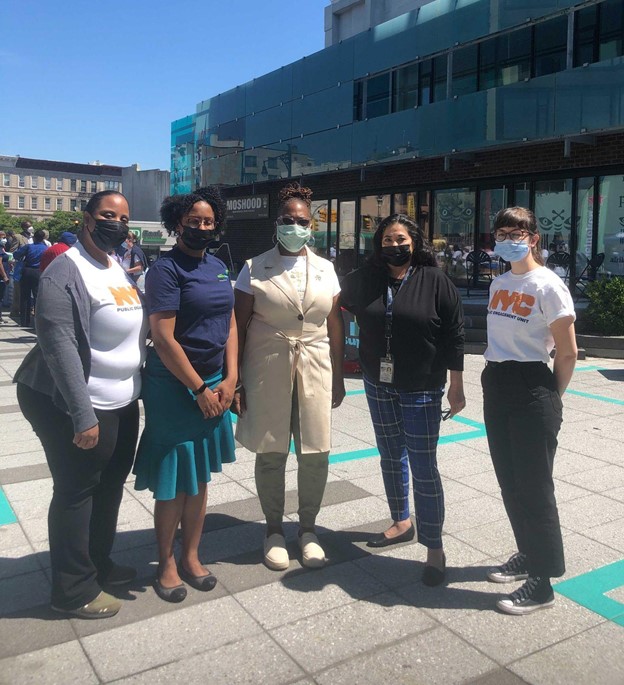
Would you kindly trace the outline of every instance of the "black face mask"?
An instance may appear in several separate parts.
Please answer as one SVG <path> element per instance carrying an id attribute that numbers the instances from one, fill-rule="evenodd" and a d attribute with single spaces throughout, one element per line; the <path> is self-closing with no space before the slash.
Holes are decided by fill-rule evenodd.
<path id="1" fill-rule="evenodd" d="M 381 250 L 380 257 L 383 262 L 389 265 L 396 266 L 401 266 L 407 263 L 411 258 L 410 245 L 402 245 L 398 246 L 390 246 L 382 247 Z"/>
<path id="2" fill-rule="evenodd" d="M 184 230 L 180 237 L 186 247 L 192 250 L 204 250 L 214 241 L 214 231 L 210 230 L 205 230 L 188 226 L 183 226 Z"/>
<path id="3" fill-rule="evenodd" d="M 91 234 L 92 239 L 97 248 L 107 253 L 114 249 L 118 248 L 124 241 L 127 237 L 129 228 L 126 223 L 120 221 L 108 220 L 96 220 L 94 230 Z"/>

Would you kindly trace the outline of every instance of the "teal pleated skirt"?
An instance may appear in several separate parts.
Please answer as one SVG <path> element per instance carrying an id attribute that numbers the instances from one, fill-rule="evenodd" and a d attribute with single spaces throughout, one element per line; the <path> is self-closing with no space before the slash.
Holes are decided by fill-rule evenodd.
<path id="1" fill-rule="evenodd" d="M 235 444 L 230 411 L 211 419 L 205 419 L 196 402 L 183 384 L 173 376 L 160 360 L 152 347 L 148 353 L 142 381 L 142 398 L 145 410 L 145 427 L 140 440 L 133 472 L 136 476 L 135 490 L 152 490 L 155 500 L 172 500 L 181 492 L 192 496 L 198 494 L 198 485 L 211 481 L 211 472 L 217 473 L 222 471 L 222 464 L 235 462 Z M 222 380 L 221 372 L 204 380 L 212 389 Z"/>

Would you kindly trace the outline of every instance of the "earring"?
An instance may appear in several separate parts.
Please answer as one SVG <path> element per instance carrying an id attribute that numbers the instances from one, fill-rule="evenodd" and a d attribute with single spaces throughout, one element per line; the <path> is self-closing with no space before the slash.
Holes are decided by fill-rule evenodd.
<path id="1" fill-rule="evenodd" d="M 276 245 L 277 243 L 277 236 L 275 232 L 272 236 L 272 241 L 273 245 Z"/>

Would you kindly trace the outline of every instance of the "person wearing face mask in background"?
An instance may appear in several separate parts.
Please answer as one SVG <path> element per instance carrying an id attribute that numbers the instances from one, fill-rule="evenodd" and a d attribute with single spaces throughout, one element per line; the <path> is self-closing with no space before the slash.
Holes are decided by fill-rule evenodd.
<path id="1" fill-rule="evenodd" d="M 370 547 L 383 547 L 413 539 L 416 531 L 418 542 L 427 547 L 427 560 L 422 579 L 427 586 L 442 584 L 445 577 L 445 558 L 442 541 L 442 527 L 444 519 L 444 496 L 436 459 L 444 386 L 450 371 L 450 383 L 447 396 L 451 411 L 445 418 L 455 415 L 465 407 L 462 375 L 464 348 L 463 312 L 458 292 L 448 277 L 437 266 L 435 256 L 419 226 L 409 216 L 394 214 L 382 220 L 373 236 L 373 253 L 368 264 L 346 276 L 342 283 L 341 305 L 356 315 L 360 332 L 360 362 L 363 370 L 365 389 L 380 455 L 383 480 L 393 523 L 388 529 L 367 542 Z M 415 530 L 410 518 L 409 501 L 409 478 L 411 468 L 417 525 Z"/>
<path id="2" fill-rule="evenodd" d="M 102 591 L 102 587 L 129 584 L 136 576 L 135 569 L 115 564 L 110 558 L 125 481 L 131 468 L 135 452 L 139 423 L 138 399 L 141 388 L 140 370 L 144 360 L 147 321 L 140 295 L 121 267 L 106 255 L 126 238 L 129 209 L 125 197 L 116 191 L 104 191 L 93 195 L 85 207 L 83 228 L 75 245 L 56 258 L 41 275 L 36 312 L 37 344 L 16 371 L 17 397 L 22 412 L 40 438 L 52 476 L 54 489 L 48 519 L 52 582 L 52 608 L 69 617 L 96 619 L 115 615 L 122 606 L 118 599 Z"/>
<path id="3" fill-rule="evenodd" d="M 574 324 L 575 314 L 572 297 L 562 279 L 543 265 L 536 219 L 532 212 L 522 207 L 513 207 L 499 211 L 494 220 L 495 253 L 511 264 L 511 270 L 495 279 L 490 288 L 487 321 L 488 345 L 484 354 L 486 365 L 481 377 L 484 396 L 484 417 L 491 456 L 518 550 L 506 563 L 488 570 L 487 577 L 491 582 L 504 583 L 525 580 L 523 585 L 507 597 L 496 602 L 498 609 L 514 616 L 553 606 L 555 597 L 549 580 L 565 573 L 564 551 L 552 476 L 558 434 L 562 420 L 562 396 L 572 376 L 577 356 Z M 552 348 L 556 348 L 552 372 L 548 365 Z"/>
<path id="4" fill-rule="evenodd" d="M 307 246 L 311 236 L 311 190 L 294 183 L 280 190 L 276 231 L 277 245 L 272 249 L 247 261 L 235 283 L 236 313 L 239 335 L 240 384 L 234 403 L 239 416 L 236 437 L 243 446 L 256 454 L 255 475 L 258 494 L 267 523 L 264 545 L 264 563 L 273 570 L 286 570 L 290 562 L 282 526 L 285 495 L 285 470 L 292 435 L 298 462 L 299 542 L 304 567 L 317 568 L 325 564 L 325 554 L 315 533 L 315 525 L 327 480 L 331 430 L 331 408 L 340 406 L 345 394 L 342 366 L 344 357 L 344 327 L 338 303 L 339 286 L 333 263 L 314 254 Z"/>
<path id="5" fill-rule="evenodd" d="M 201 563 L 198 551 L 207 503 L 207 484 L 211 479 L 211 472 L 221 472 L 222 464 L 235 461 L 235 445 L 229 408 L 233 399 L 237 378 L 237 329 L 233 313 L 234 297 L 227 269 L 224 263 L 207 252 L 207 247 L 224 227 L 226 214 L 225 203 L 216 187 L 205 187 L 188 194 L 167 197 L 161 205 L 161 216 L 164 227 L 178 235 L 176 246 L 154 263 L 146 275 L 146 295 L 153 346 L 149 351 L 144 374 L 145 428 L 140 441 L 135 467 L 137 490 L 150 489 L 155 499 L 154 518 L 159 557 L 158 571 L 154 583 L 155 592 L 166 602 L 182 602 L 187 594 L 185 583 L 202 592 L 213 590 L 218 580 Z M 177 561 L 174 555 L 174 538 L 180 522 L 182 533 L 181 557 Z"/>

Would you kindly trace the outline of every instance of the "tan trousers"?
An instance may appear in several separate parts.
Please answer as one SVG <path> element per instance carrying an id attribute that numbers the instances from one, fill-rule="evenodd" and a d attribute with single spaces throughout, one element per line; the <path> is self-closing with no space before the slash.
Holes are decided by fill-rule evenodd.
<path id="1" fill-rule="evenodd" d="M 320 508 L 327 480 L 328 470 L 329 452 L 301 454 L 301 449 L 297 392 L 295 386 L 291 412 L 291 431 L 294 441 L 298 464 L 298 494 L 299 506 L 298 511 L 300 526 L 304 528 L 313 528 Z M 280 526 L 283 520 L 285 501 L 285 470 L 288 453 L 257 453 L 255 465 L 255 479 L 260 503 L 268 525 L 273 526 Z"/>

